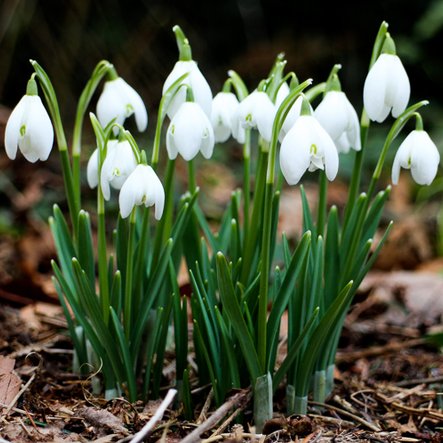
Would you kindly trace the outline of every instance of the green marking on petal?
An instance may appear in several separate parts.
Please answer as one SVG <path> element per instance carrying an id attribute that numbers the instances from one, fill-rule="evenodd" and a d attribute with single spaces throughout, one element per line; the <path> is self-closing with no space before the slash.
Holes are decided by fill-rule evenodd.
<path id="1" fill-rule="evenodd" d="M 26 132 L 26 126 L 24 123 L 20 128 L 20 136 L 23 137 L 25 136 Z"/>
<path id="2" fill-rule="evenodd" d="M 312 144 L 310 148 L 310 154 L 313 155 L 317 155 L 317 148 L 316 144 Z"/>
<path id="3" fill-rule="evenodd" d="M 125 108 L 126 112 L 126 117 L 128 117 L 133 114 L 134 110 L 133 106 L 132 105 L 128 103 Z"/>
<path id="4" fill-rule="evenodd" d="M 113 176 L 115 176 L 119 177 L 121 173 L 120 172 L 119 168 L 115 167 L 117 168 L 114 168 L 113 172 Z"/>

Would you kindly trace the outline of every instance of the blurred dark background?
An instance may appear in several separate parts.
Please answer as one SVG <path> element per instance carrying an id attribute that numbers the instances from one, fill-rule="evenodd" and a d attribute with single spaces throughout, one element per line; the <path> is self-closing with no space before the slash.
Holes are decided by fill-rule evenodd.
<path id="1" fill-rule="evenodd" d="M 288 70 L 295 70 L 300 79 L 311 77 L 318 82 L 324 80 L 333 64 L 338 62 L 343 65 L 341 76 L 343 86 L 359 111 L 361 107 L 361 93 L 373 42 L 381 21 L 386 19 L 411 80 L 413 99 L 429 98 L 434 105 L 442 106 L 443 44 L 443 2 L 439 0 L 376 0 L 347 3 L 327 2 L 315 6 L 309 2 L 273 0 L 227 0 L 220 2 L 142 0 L 138 1 L 118 1 L 2 0 L 0 4 L 0 103 L 12 108 L 25 90 L 26 82 L 32 72 L 28 59 L 36 59 L 46 69 L 53 81 L 64 115 L 69 118 L 75 110 L 75 101 L 94 66 L 102 57 L 112 61 L 120 74 L 140 92 L 150 111 L 159 101 L 163 82 L 178 57 L 171 27 L 179 23 L 191 42 L 194 56 L 215 92 L 221 87 L 228 69 L 236 69 L 252 89 L 267 73 L 277 53 L 285 51 L 288 61 Z"/>

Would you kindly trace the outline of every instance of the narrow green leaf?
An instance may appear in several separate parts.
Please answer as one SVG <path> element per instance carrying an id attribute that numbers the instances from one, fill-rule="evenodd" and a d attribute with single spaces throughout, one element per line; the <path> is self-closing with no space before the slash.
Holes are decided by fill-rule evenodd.
<path id="1" fill-rule="evenodd" d="M 351 289 L 353 282 L 351 281 L 345 286 L 324 315 L 313 332 L 309 340 L 309 345 L 304 352 L 301 360 L 299 373 L 297 376 L 298 383 L 296 387 L 296 392 L 298 396 L 303 396 L 307 395 L 309 387 L 309 381 L 320 350 L 325 340 L 331 333 L 334 325 L 339 319 L 346 308 L 351 295 L 352 297 Z"/>
<path id="2" fill-rule="evenodd" d="M 293 292 L 296 282 L 301 270 L 304 269 L 303 264 L 304 263 L 309 251 L 311 242 L 311 232 L 307 231 L 303 236 L 295 251 L 287 268 L 279 291 L 275 298 L 268 321 L 268 335 L 267 339 L 269 350 L 275 348 L 275 343 L 278 339 L 280 320 L 287 306 L 290 297 Z"/>
<path id="3" fill-rule="evenodd" d="M 264 372 L 260 365 L 254 343 L 241 312 L 241 311 L 230 276 L 229 268 L 226 260 L 222 253 L 218 252 L 216 257 L 217 273 L 217 277 L 219 285 L 220 295 L 223 304 L 223 308 L 228 316 L 239 341 L 241 349 L 247 365 L 251 379 L 254 380 Z"/>
<path id="4" fill-rule="evenodd" d="M 310 231 L 313 233 L 314 238 L 316 238 L 315 231 L 316 233 L 315 228 L 311 211 L 307 197 L 303 185 L 300 185 L 300 191 L 302 203 L 303 215 L 303 232 Z"/>
<path id="5" fill-rule="evenodd" d="M 215 399 L 217 405 L 220 405 L 223 399 L 222 398 L 219 391 L 219 384 L 220 374 L 218 373 L 219 369 L 219 366 L 213 364 L 213 362 L 203 339 L 202 332 L 197 321 L 194 318 L 194 328 L 195 336 L 198 341 L 201 350 L 208 370 L 212 385 Z"/>
<path id="6" fill-rule="evenodd" d="M 78 259 L 82 268 L 85 272 L 92 286 L 95 284 L 95 270 L 93 246 L 90 219 L 89 215 L 85 210 L 80 210 L 78 217 Z"/>
<path id="7" fill-rule="evenodd" d="M 122 325 L 117 316 L 113 308 L 111 306 L 110 310 L 111 316 L 118 341 L 120 353 L 122 357 L 125 371 L 126 375 L 126 379 L 128 386 L 129 399 L 131 402 L 135 402 L 137 398 L 137 393 L 135 379 L 135 375 L 133 369 L 132 360 L 130 356 L 129 345 L 125 337 Z"/>
<path id="8" fill-rule="evenodd" d="M 285 375 L 298 356 L 299 351 L 304 341 L 307 340 L 310 333 L 314 325 L 316 320 L 319 313 L 319 306 L 314 311 L 311 317 L 304 327 L 302 331 L 294 342 L 288 350 L 286 356 L 281 365 L 277 371 L 274 375 L 273 380 L 273 388 L 275 392 L 282 380 Z"/>

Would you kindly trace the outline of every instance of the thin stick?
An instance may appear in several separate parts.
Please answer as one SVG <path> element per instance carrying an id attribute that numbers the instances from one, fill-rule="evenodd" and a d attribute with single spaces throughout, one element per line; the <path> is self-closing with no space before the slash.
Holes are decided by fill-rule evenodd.
<path id="1" fill-rule="evenodd" d="M 211 436 L 210 438 L 219 434 L 222 433 L 225 429 L 239 414 L 242 410 L 242 408 L 238 408 L 219 426 Z M 203 441 L 206 442 L 206 440 Z"/>
<path id="2" fill-rule="evenodd" d="M 154 415 L 151 418 L 148 422 L 134 437 L 131 441 L 131 443 L 139 443 L 143 441 L 143 440 L 149 433 L 154 427 L 157 422 L 162 418 L 165 411 L 172 402 L 174 398 L 178 391 L 174 389 L 170 389 Z"/>
<path id="3" fill-rule="evenodd" d="M 401 350 L 406 348 L 413 347 L 425 344 L 426 340 L 423 338 L 419 338 L 400 342 L 395 342 L 382 346 L 374 346 L 365 350 L 345 353 L 337 353 L 337 362 L 341 363 L 344 362 L 352 362 L 360 358 L 373 357 Z"/>
<path id="4" fill-rule="evenodd" d="M 207 397 L 204 404 L 200 414 L 196 422 L 197 426 L 204 422 L 205 418 L 206 420 L 206 415 L 210 407 L 214 394 L 214 392 L 212 388 L 211 389 Z"/>
<path id="5" fill-rule="evenodd" d="M 401 387 L 413 385 L 425 384 L 429 384 L 443 382 L 443 376 L 436 376 L 438 377 L 420 378 L 408 380 L 404 380 L 396 383 L 397 386 Z"/>
<path id="6" fill-rule="evenodd" d="M 376 432 L 380 432 L 381 430 L 379 427 L 368 421 L 360 417 L 345 410 L 328 404 L 312 401 L 308 402 L 310 404 L 327 408 L 349 417 L 362 424 L 371 430 L 375 431 Z"/>
<path id="7" fill-rule="evenodd" d="M 208 419 L 197 428 L 185 437 L 180 443 L 195 443 L 201 441 L 200 435 L 205 432 L 213 428 L 228 412 L 231 409 L 246 399 L 249 399 L 251 394 L 249 388 L 248 390 L 244 390 L 236 394 L 227 401 L 216 410 L 209 419 Z"/>

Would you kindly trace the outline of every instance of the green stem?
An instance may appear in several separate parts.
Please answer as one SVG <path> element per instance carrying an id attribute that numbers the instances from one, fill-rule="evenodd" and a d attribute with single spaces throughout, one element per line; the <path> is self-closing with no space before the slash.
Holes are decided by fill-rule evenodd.
<path id="1" fill-rule="evenodd" d="M 136 286 L 135 285 L 134 296 L 135 306 L 139 306 L 139 303 L 141 303 L 141 299 L 143 287 L 143 271 L 146 271 L 146 263 L 145 256 L 147 252 L 148 244 L 149 220 L 149 209 L 145 207 L 140 207 L 143 212 L 142 224 L 139 241 L 138 239 L 137 253 L 135 265 L 136 269 L 134 281 Z"/>
<path id="2" fill-rule="evenodd" d="M 361 150 L 356 152 L 354 164 L 349 191 L 347 202 L 345 210 L 344 223 L 345 227 L 352 210 L 358 196 L 360 187 L 361 175 L 365 149 L 367 142 L 370 124 L 370 121 L 364 108 L 363 109 L 360 122 L 360 130 Z"/>
<path id="3" fill-rule="evenodd" d="M 98 187 L 97 200 L 98 226 L 98 270 L 100 295 L 103 317 L 105 324 L 108 324 L 109 318 L 109 309 L 110 305 L 109 292 L 108 266 L 107 262 L 106 241 L 106 237 L 105 204 L 100 184 Z"/>
<path id="4" fill-rule="evenodd" d="M 188 188 L 191 195 L 194 194 L 197 188 L 196 180 L 196 176 L 194 160 L 190 160 L 189 162 L 188 160 Z"/>
<path id="5" fill-rule="evenodd" d="M 257 332 L 258 338 L 257 345 L 258 349 L 257 351 L 260 364 L 263 371 L 266 367 L 266 361 L 267 347 L 266 343 L 267 335 L 267 315 L 268 293 L 269 278 L 271 233 L 271 213 L 273 186 L 273 183 L 268 179 L 266 183 L 265 190 L 264 211 L 261 261 L 260 286 L 258 305 L 258 317 Z"/>
<path id="6" fill-rule="evenodd" d="M 104 59 L 97 64 L 80 97 L 77 107 L 73 132 L 72 149 L 72 170 L 74 189 L 76 204 L 81 208 L 81 202 L 80 187 L 81 183 L 80 176 L 81 140 L 84 117 L 91 100 L 98 86 L 102 79 L 109 71 L 114 66 Z"/>
<path id="7" fill-rule="evenodd" d="M 165 177 L 165 207 L 163 215 L 161 219 L 157 224 L 157 228 L 155 233 L 154 246 L 152 258 L 151 269 L 155 269 L 159 256 L 160 258 L 161 249 L 165 243 L 170 238 L 171 232 L 172 220 L 174 209 L 174 194 L 173 190 L 174 184 L 174 176 L 176 159 L 172 160 L 169 159 L 167 165 Z"/>
<path id="8" fill-rule="evenodd" d="M 127 339 L 129 340 L 132 325 L 133 293 L 132 295 L 133 277 L 134 245 L 135 237 L 135 224 L 136 210 L 135 206 L 131 213 L 129 223 L 129 232 L 127 250 L 127 255 L 125 283 L 125 289 L 124 318 L 125 334 Z"/>
<path id="9" fill-rule="evenodd" d="M 254 258 L 254 254 L 256 250 L 259 231 L 261 224 L 255 221 L 260 220 L 260 214 L 262 213 L 264 198 L 264 193 L 266 178 L 267 161 L 269 153 L 261 149 L 260 148 L 259 153 L 256 176 L 255 177 L 255 188 L 254 192 L 252 213 L 250 218 L 251 222 L 249 226 L 248 237 L 245 242 L 244 250 L 242 260 L 241 282 L 246 285 L 249 279 L 251 270 L 251 264 Z"/>
<path id="10" fill-rule="evenodd" d="M 326 219 L 327 207 L 327 191 L 328 187 L 327 178 L 325 172 L 320 170 L 319 197 L 318 207 L 317 228 L 317 235 L 323 236 L 324 228 Z"/>
<path id="11" fill-rule="evenodd" d="M 250 163 L 251 133 L 250 129 L 245 131 L 245 141 L 243 149 L 243 204 L 244 202 L 243 211 L 243 219 L 244 229 L 243 227 L 244 235 L 243 244 L 247 244 L 247 241 L 249 233 L 249 227 L 250 197 Z"/>
<path id="12" fill-rule="evenodd" d="M 62 169 L 64 184 L 66 192 L 71 221 L 74 229 L 74 236 L 77 237 L 78 227 L 78 215 L 80 208 L 76 201 L 71 166 L 68 155 L 68 151 L 66 138 L 62 122 L 58 103 L 54 88 L 47 74 L 39 64 L 35 61 L 31 60 L 32 65 L 38 78 L 44 94 L 53 123 L 62 165 Z"/>

